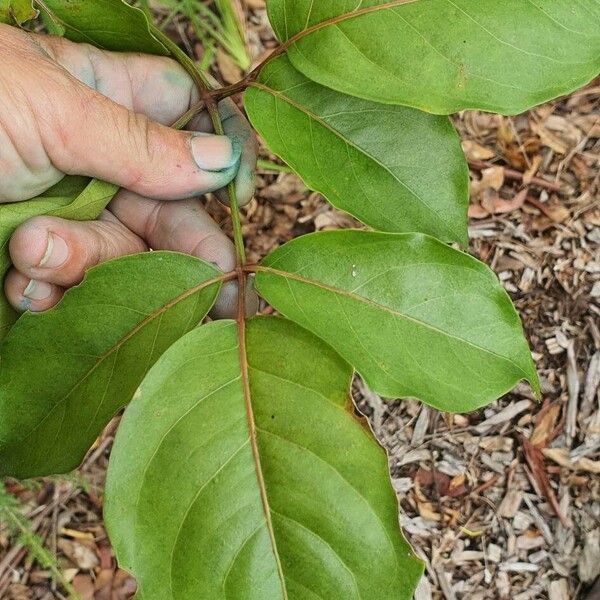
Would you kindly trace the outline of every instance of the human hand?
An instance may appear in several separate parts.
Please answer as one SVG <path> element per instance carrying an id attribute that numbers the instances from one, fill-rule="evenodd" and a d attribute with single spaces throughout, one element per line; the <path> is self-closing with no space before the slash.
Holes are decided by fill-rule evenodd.
<path id="1" fill-rule="evenodd" d="M 230 99 L 219 106 L 226 136 L 212 136 L 209 115 L 201 114 L 190 123 L 189 131 L 177 131 L 166 127 L 200 99 L 191 79 L 175 61 L 162 57 L 105 52 L 84 44 L 75 44 L 60 38 L 27 34 L 13 27 L 0 26 L 0 203 L 32 199 L 68 174 L 88 175 L 123 187 L 96 222 L 74 222 L 47 216 L 33 218 L 16 229 L 9 246 L 13 266 L 4 283 L 7 300 L 19 310 L 43 311 L 57 304 L 66 289 L 80 282 L 88 268 L 112 258 L 153 248 L 185 252 L 216 264 L 224 271 L 231 271 L 235 265 L 234 245 L 211 219 L 195 196 L 222 189 L 235 178 L 239 204 L 245 204 L 253 197 L 257 148 L 252 130 Z M 214 309 L 218 317 L 235 313 L 235 283 L 226 284 Z"/>

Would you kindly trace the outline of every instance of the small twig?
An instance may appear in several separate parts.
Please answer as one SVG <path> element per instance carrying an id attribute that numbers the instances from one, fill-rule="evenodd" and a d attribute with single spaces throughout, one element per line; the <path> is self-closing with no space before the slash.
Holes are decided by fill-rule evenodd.
<path id="1" fill-rule="evenodd" d="M 493 487 L 503 476 L 499 474 L 496 474 L 488 480 L 472 490 L 469 495 L 473 496 L 477 496 L 491 487 Z"/>
<path id="2" fill-rule="evenodd" d="M 557 192 L 562 192 L 562 187 L 560 183 L 548 181 L 539 177 L 532 177 L 528 184 L 551 191 Z M 516 181 L 523 182 L 525 177 L 524 173 L 505 167 L 503 167 L 504 171 L 504 175 L 506 179 Z M 479 171 L 493 167 L 502 166 L 491 163 L 475 160 L 469 160 L 468 163 L 471 168 Z"/>

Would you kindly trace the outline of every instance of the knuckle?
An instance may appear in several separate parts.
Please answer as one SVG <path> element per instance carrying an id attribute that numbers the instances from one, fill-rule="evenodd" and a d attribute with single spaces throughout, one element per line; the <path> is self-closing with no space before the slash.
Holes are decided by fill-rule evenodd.
<path id="1" fill-rule="evenodd" d="M 66 101 L 54 102 L 54 107 L 50 109 L 44 119 L 47 126 L 49 143 L 47 144 L 48 152 L 54 165 L 67 174 L 76 174 L 80 158 L 83 136 L 89 135 L 87 125 L 92 117 L 103 121 L 104 107 L 104 100 L 97 94 L 82 84 L 67 79 L 60 82 L 61 89 L 55 97 L 62 98 Z M 77 123 L 73 119 L 75 114 L 78 118 Z"/>
<path id="2" fill-rule="evenodd" d="M 153 164 L 157 152 L 151 131 L 152 127 L 151 123 L 146 116 L 135 112 L 126 111 L 125 125 L 121 131 L 122 139 L 122 147 L 126 148 L 130 159 L 125 162 L 126 173 L 124 174 L 125 188 L 138 189 L 143 186 L 148 176 L 151 171 L 148 167 Z"/>

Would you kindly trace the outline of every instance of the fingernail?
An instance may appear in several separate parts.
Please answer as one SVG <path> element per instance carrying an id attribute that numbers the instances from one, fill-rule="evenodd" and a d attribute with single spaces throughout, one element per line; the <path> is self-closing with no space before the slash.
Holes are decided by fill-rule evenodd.
<path id="1" fill-rule="evenodd" d="M 192 154 L 196 163 L 202 170 L 215 172 L 227 170 L 234 166 L 239 162 L 241 155 L 241 145 L 236 141 L 224 136 L 199 133 L 195 133 L 191 141 L 191 146 Z"/>
<path id="2" fill-rule="evenodd" d="M 59 236 L 49 232 L 47 240 L 47 248 L 38 266 L 38 267 L 51 269 L 59 267 L 65 263 L 68 257 L 69 251 L 66 242 Z"/>
<path id="3" fill-rule="evenodd" d="M 45 282 L 31 280 L 23 292 L 23 296 L 31 300 L 45 300 L 51 295 L 53 290 L 52 285 Z"/>

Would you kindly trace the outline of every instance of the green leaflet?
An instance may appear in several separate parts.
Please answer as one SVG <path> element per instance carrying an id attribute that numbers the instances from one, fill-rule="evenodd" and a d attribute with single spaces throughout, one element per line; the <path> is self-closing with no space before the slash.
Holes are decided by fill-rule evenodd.
<path id="1" fill-rule="evenodd" d="M 398 530 L 396 501 L 388 479 L 386 458 L 369 433 L 353 416 L 348 393 L 352 371 L 326 344 L 288 321 L 273 317 L 253 319 L 247 323 L 246 340 L 249 392 L 247 399 L 256 428 L 256 457 L 245 401 L 237 325 L 231 321 L 219 321 L 194 330 L 167 351 L 143 381 L 120 426 L 110 462 L 105 499 L 105 518 L 120 565 L 136 575 L 142 597 L 154 600 L 226 600 L 304 600 L 321 598 L 377 600 L 410 600 L 423 568 Z"/>
<path id="2" fill-rule="evenodd" d="M 445 114 L 471 108 L 514 114 L 573 90 L 588 82 L 600 71 L 600 4 L 595 0 L 485 0 L 330 0 L 322 3 L 311 0 L 268 0 L 269 17 L 279 39 L 286 40 L 312 26 L 326 25 L 291 45 L 288 54 L 294 66 L 315 81 L 344 93 L 379 102 L 412 106 L 429 112 Z"/>
<path id="3" fill-rule="evenodd" d="M 0 204 L 0 281 L 3 280 L 11 264 L 8 248 L 11 235 L 18 226 L 32 217 L 42 215 L 48 215 L 77 220 L 89 220 L 97 217 L 118 191 L 118 187 L 111 184 L 83 177 L 69 176 L 62 180 L 43 194 L 32 200 L 5 204 Z M 0 288 L 0 343 L 16 320 L 18 315 L 7 302 Z"/>
<path id="4" fill-rule="evenodd" d="M 37 11 L 33 8 L 31 0 L 0 0 L 0 23 L 10 24 L 11 25 L 15 24 L 19 26 L 28 21 L 36 17 Z"/>
<path id="5" fill-rule="evenodd" d="M 110 202 L 119 189 L 117 185 L 93 179 L 89 181 L 84 189 L 69 203 L 48 213 L 49 215 L 61 217 L 66 219 L 81 220 L 92 220 L 99 216 L 102 211 Z M 81 179 L 76 177 L 67 179 Z"/>
<path id="6" fill-rule="evenodd" d="M 169 252 L 154 252 L 125 257 L 101 265 L 89 271 L 83 283 L 67 292 L 63 300 L 56 308 L 41 314 L 27 313 L 14 326 L 0 348 L 0 476 L 28 477 L 69 471 L 77 466 L 90 446 L 114 413 L 128 401 L 147 371 L 166 348 L 196 325 L 210 309 L 220 288 L 221 273 L 213 267 L 193 257 Z"/>
<path id="7" fill-rule="evenodd" d="M 382 231 L 399 232 L 417 231 L 467 245 L 468 168 L 458 137 L 448 118 L 431 115 L 406 107 L 385 105 L 338 93 L 313 82 L 292 67 L 287 57 L 282 57 L 270 63 L 262 70 L 256 87 L 248 90 L 245 96 L 245 107 L 253 124 L 272 150 L 300 174 L 308 186 L 322 193 L 334 206 L 351 214 L 369 226 Z"/>
<path id="8" fill-rule="evenodd" d="M 454 412 L 470 411 L 489 403 L 508 391 L 521 379 L 527 379 L 537 393 L 539 383 L 518 316 L 507 294 L 489 268 L 468 255 L 455 250 L 430 237 L 417 234 L 389 234 L 347 230 L 313 234 L 292 241 L 266 258 L 258 269 L 256 284 L 258 292 L 282 314 L 316 334 L 329 344 L 356 369 L 374 391 L 388 397 L 415 397 L 443 411 Z"/>
<path id="9" fill-rule="evenodd" d="M 18 314 L 5 299 L 3 292 L 0 291 L 0 341 L 4 338 L 14 323 L 18 318 Z"/>
<path id="10" fill-rule="evenodd" d="M 35 0 L 36 5 L 58 26 L 62 28 L 64 36 L 76 42 L 85 42 L 106 50 L 140 52 L 162 55 L 169 55 L 168 51 L 164 46 L 151 32 L 152 27 L 143 11 L 129 5 L 122 0 L 43 0 L 43 2 Z"/>

